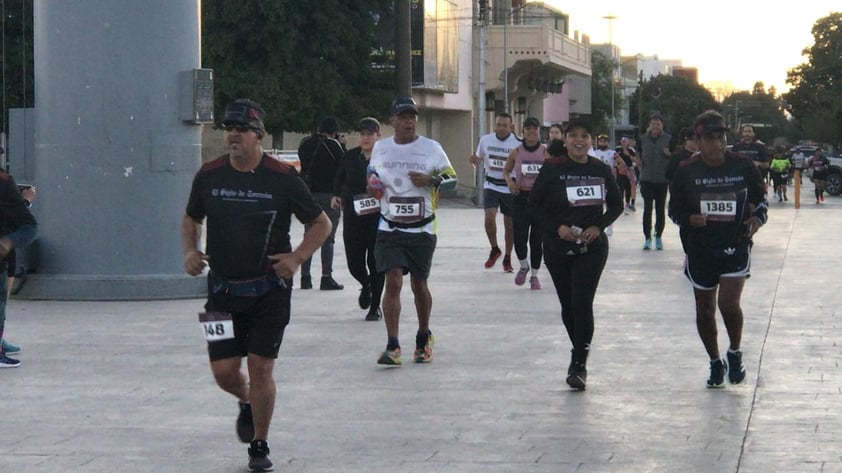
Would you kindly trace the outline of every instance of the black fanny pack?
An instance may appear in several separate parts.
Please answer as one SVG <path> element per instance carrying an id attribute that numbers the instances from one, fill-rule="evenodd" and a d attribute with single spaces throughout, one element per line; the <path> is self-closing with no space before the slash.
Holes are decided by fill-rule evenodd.
<path id="1" fill-rule="evenodd" d="M 256 297 L 261 296 L 273 289 L 281 288 L 288 289 L 291 285 L 291 281 L 278 277 L 275 273 L 271 273 L 259 278 L 247 280 L 230 280 L 218 277 L 209 272 L 208 277 L 208 286 L 210 294 L 219 295 L 228 295 L 238 297 Z"/>
<path id="2" fill-rule="evenodd" d="M 412 228 L 419 228 L 424 226 L 431 222 L 435 219 L 435 214 L 431 215 L 431 216 L 418 221 L 405 223 L 403 222 L 397 222 L 387 219 L 383 216 L 383 220 L 388 224 L 389 228 L 407 229 Z"/>
<path id="3" fill-rule="evenodd" d="M 492 177 L 486 176 L 485 179 L 488 182 L 492 184 L 501 186 L 505 186 L 507 185 L 505 179 L 500 179 Z"/>

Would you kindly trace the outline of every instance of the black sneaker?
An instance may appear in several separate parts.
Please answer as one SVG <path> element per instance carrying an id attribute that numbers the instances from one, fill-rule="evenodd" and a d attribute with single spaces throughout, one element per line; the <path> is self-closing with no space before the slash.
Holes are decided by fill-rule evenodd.
<path id="1" fill-rule="evenodd" d="M 239 414 L 236 423 L 236 432 L 241 442 L 246 443 L 250 443 L 254 437 L 254 431 L 253 418 L 250 404 L 248 403 L 239 402 L 240 413 Z"/>
<path id="2" fill-rule="evenodd" d="M 308 289 L 312 289 L 312 281 L 310 276 L 302 276 L 301 279 L 300 288 L 304 290 Z"/>
<path id="3" fill-rule="evenodd" d="M 382 317 L 382 312 L 380 308 L 371 308 L 365 318 L 366 321 L 377 321 L 381 319 Z"/>
<path id="4" fill-rule="evenodd" d="M 372 299 L 371 289 L 370 285 L 364 287 L 360 290 L 360 294 L 358 300 L 359 307 L 364 310 L 370 308 Z"/>
<path id="5" fill-rule="evenodd" d="M 577 364 L 571 366 L 568 371 L 568 375 L 566 382 L 571 388 L 583 391 L 586 389 L 587 372 L 585 365 L 577 363 Z"/>
<path id="6" fill-rule="evenodd" d="M 252 441 L 248 450 L 249 458 L 248 468 L 250 472 L 264 472 L 273 471 L 273 462 L 267 457 L 270 452 L 267 442 L 262 440 L 256 440 Z"/>
<path id="7" fill-rule="evenodd" d="M 321 277 L 320 290 L 340 290 L 344 289 L 344 286 L 336 282 L 332 277 L 328 276 L 329 277 Z"/>
<path id="8" fill-rule="evenodd" d="M 710 362 L 710 376 L 707 382 L 707 388 L 719 388 L 724 387 L 724 380 L 725 372 L 727 369 L 726 361 L 723 359 L 718 359 Z"/>
<path id="9" fill-rule="evenodd" d="M 746 373 L 745 367 L 742 361 L 742 351 L 731 352 L 730 349 L 727 353 L 728 371 L 728 375 L 730 383 L 735 384 L 739 384 L 745 379 Z"/>

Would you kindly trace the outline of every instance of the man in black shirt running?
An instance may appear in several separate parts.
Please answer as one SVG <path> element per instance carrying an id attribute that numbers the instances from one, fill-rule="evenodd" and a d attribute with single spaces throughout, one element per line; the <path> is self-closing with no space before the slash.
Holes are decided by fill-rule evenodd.
<path id="1" fill-rule="evenodd" d="M 740 348 L 743 323 L 743 314 L 740 303 L 742 290 L 750 269 L 752 236 L 767 220 L 767 206 L 764 195 L 764 185 L 758 169 L 749 158 L 726 150 L 726 128 L 722 116 L 714 111 L 707 111 L 698 116 L 693 126 L 700 152 L 681 162 L 673 177 L 670 189 L 669 216 L 679 226 L 683 247 L 686 254 L 685 273 L 694 289 L 697 331 L 710 358 L 710 376 L 706 383 L 709 388 L 723 387 L 726 370 L 730 382 L 736 384 L 743 381 L 746 375 Z M 716 307 L 721 311 L 730 342 L 726 360 L 721 357 L 717 341 Z"/>
<path id="2" fill-rule="evenodd" d="M 205 329 L 211 368 L 218 386 L 240 400 L 240 412 L 236 426 L 240 441 L 250 442 L 248 471 L 272 471 L 267 438 L 275 403 L 275 383 L 272 372 L 290 315 L 292 278 L 304 260 L 317 250 L 330 232 L 331 223 L 292 166 L 282 163 L 263 152 L 260 141 L 265 133 L 262 107 L 252 100 L 240 99 L 228 105 L 222 123 L 227 154 L 203 165 L 195 176 L 182 225 L 182 241 L 185 271 L 198 277 L 209 264 L 207 303 L 200 319 Z M 289 232 L 292 215 L 308 226 L 300 245 L 292 251 Z M 203 221 L 208 223 L 205 252 L 200 247 Z M 241 371 L 242 357 L 247 357 L 248 377 Z"/>

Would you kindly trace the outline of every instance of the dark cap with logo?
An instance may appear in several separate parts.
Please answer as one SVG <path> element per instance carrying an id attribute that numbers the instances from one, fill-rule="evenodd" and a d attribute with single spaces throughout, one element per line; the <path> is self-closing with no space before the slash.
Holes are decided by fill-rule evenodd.
<path id="1" fill-rule="evenodd" d="M 411 112 L 417 115 L 418 113 L 418 107 L 416 101 L 412 97 L 406 96 L 398 96 L 391 104 L 389 112 L 390 116 L 396 116 L 402 113 L 407 112 Z"/>
<path id="2" fill-rule="evenodd" d="M 357 131 L 366 131 L 374 133 L 380 133 L 380 123 L 377 119 L 370 117 L 364 117 L 359 123 L 357 127 Z"/>
<path id="3" fill-rule="evenodd" d="M 695 134 L 692 128 L 687 127 L 683 127 L 679 132 L 679 142 L 683 142 L 687 140 L 694 140 L 695 138 Z"/>
<path id="4" fill-rule="evenodd" d="M 523 128 L 527 128 L 532 127 L 540 128 L 541 126 L 541 122 L 535 117 L 528 117 L 524 120 L 523 124 Z"/>
<path id="5" fill-rule="evenodd" d="M 590 134 L 593 135 L 593 130 L 591 122 L 585 119 L 581 118 L 575 118 L 569 122 L 566 126 L 564 130 L 565 134 L 570 132 L 573 128 L 581 128 L 585 130 Z"/>
<path id="6" fill-rule="evenodd" d="M 701 136 L 715 132 L 728 131 L 729 129 L 725 124 L 723 116 L 714 110 L 708 110 L 697 116 L 696 121 L 695 119 L 693 130 L 696 136 L 702 137 Z"/>
<path id="7" fill-rule="evenodd" d="M 260 130 L 266 130 L 263 121 L 265 113 L 261 105 L 250 99 L 238 99 L 233 102 L 229 103 L 225 110 L 221 126 L 226 127 L 234 125 L 248 125 Z"/>

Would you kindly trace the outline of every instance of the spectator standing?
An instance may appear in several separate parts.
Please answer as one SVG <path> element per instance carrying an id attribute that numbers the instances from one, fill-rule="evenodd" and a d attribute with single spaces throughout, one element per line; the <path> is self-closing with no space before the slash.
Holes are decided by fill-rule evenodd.
<path id="1" fill-rule="evenodd" d="M 654 237 L 656 250 L 663 250 L 662 235 L 665 227 L 666 213 L 666 201 L 668 186 L 666 171 L 671 154 L 670 147 L 672 136 L 664 131 L 664 120 L 660 114 L 656 113 L 650 117 L 648 129 L 640 138 L 640 155 L 633 158 L 636 164 L 641 168 L 640 181 L 641 194 L 644 201 L 644 209 L 642 223 L 644 238 L 643 250 L 650 250 Z M 654 233 L 652 227 L 652 217 L 653 209 L 656 213 Z"/>
<path id="2" fill-rule="evenodd" d="M 341 160 L 335 181 L 332 208 L 344 207 L 343 220 L 343 237 L 348 268 L 351 274 L 361 285 L 358 303 L 360 308 L 368 311 L 365 321 L 378 321 L 382 315 L 380 306 L 384 283 L 384 274 L 376 270 L 376 264 L 374 252 L 380 213 L 379 201 L 367 194 L 367 171 L 374 143 L 379 139 L 381 130 L 379 121 L 374 118 L 366 117 L 359 122 L 357 129 L 360 135 L 360 146 L 347 151 Z"/>
<path id="3" fill-rule="evenodd" d="M 486 269 L 493 267 L 499 257 L 503 255 L 502 267 L 505 272 L 512 272 L 511 254 L 513 245 L 513 225 L 512 221 L 513 203 L 512 195 L 503 176 L 503 172 L 507 158 L 511 151 L 519 146 L 521 142 L 512 131 L 512 116 L 505 112 L 498 115 L 495 121 L 495 131 L 480 138 L 475 153 L 469 157 L 469 161 L 473 166 L 483 165 L 485 172 L 485 181 L 483 186 L 482 197 L 484 211 L 484 228 L 491 248 L 489 256 L 484 265 Z M 498 246 L 496 218 L 498 210 L 503 214 L 505 255 Z"/>
<path id="4" fill-rule="evenodd" d="M 290 316 L 293 276 L 303 261 L 319 248 L 330 232 L 330 222 L 292 166 L 282 163 L 262 151 L 260 141 L 265 133 L 263 108 L 254 101 L 240 98 L 227 106 L 223 118 L 224 140 L 228 153 L 202 166 L 195 176 L 182 224 L 181 232 L 185 272 L 198 277 L 209 263 L 207 303 L 199 319 L 205 326 L 211 370 L 219 387 L 239 399 L 240 414 L 235 425 L 241 442 L 250 443 L 248 469 L 254 472 L 272 471 L 273 465 L 269 458 L 268 433 L 275 405 L 276 386 L 273 377 L 273 369 Z M 289 232 L 292 214 L 307 226 L 302 243 L 292 252 Z M 204 220 L 208 223 L 205 252 L 199 247 Z M 243 356 L 247 359 L 248 377 L 241 370 Z"/>
<path id="5" fill-rule="evenodd" d="M 303 139 L 298 147 L 298 154 L 301 165 L 301 174 L 310 191 L 330 220 L 332 225 L 332 231 L 323 244 L 320 251 L 321 261 L 321 271 L 320 290 L 342 290 L 344 286 L 336 282 L 332 275 L 333 271 L 335 236 L 338 227 L 342 209 L 332 207 L 333 187 L 340 161 L 346 150 L 340 140 L 339 127 L 338 123 L 334 118 L 328 117 L 321 121 L 317 133 Z M 306 260 L 301 266 L 301 289 L 312 289 L 311 269 L 312 257 Z"/>
<path id="6" fill-rule="evenodd" d="M 710 360 L 710 375 L 706 383 L 709 388 L 723 387 L 726 371 L 731 384 L 743 382 L 746 374 L 741 349 L 743 322 L 741 294 L 750 270 L 752 237 L 767 220 L 767 207 L 764 195 L 764 185 L 758 169 L 748 158 L 726 150 L 727 128 L 721 115 L 714 111 L 707 111 L 696 117 L 694 129 L 701 151 L 680 164 L 671 183 L 669 211 L 671 219 L 681 227 L 680 235 L 686 256 L 684 272 L 693 287 L 695 301 L 697 330 Z M 720 310 L 729 338 L 728 359 L 722 359 L 718 345 L 716 314 L 717 306 Z"/>
<path id="7" fill-rule="evenodd" d="M 433 359 L 434 338 L 430 329 L 431 310 L 433 301 L 428 282 L 437 240 L 435 232 L 435 215 L 439 190 L 451 190 L 456 188 L 456 174 L 445 152 L 438 142 L 417 134 L 418 107 L 413 97 L 404 96 L 396 98 L 390 106 L 389 121 L 395 132 L 393 137 L 380 140 L 375 143 L 370 164 L 369 193 L 379 199 L 381 216 L 375 249 L 377 269 L 386 274 L 383 308 L 388 344 L 376 363 L 384 365 L 398 366 L 402 364 L 399 336 L 399 322 L 401 310 L 401 292 L 404 274 L 409 274 L 418 322 L 413 359 L 417 363 L 430 363 Z"/>
<path id="8" fill-rule="evenodd" d="M 20 348 L 5 341 L 5 330 L 6 308 L 8 293 L 7 266 L 7 258 L 15 249 L 24 247 L 32 242 L 37 235 L 37 223 L 29 210 L 28 206 L 12 176 L 0 170 L 0 368 L 14 368 L 20 366 L 20 360 L 7 356 L 21 352 Z"/>

